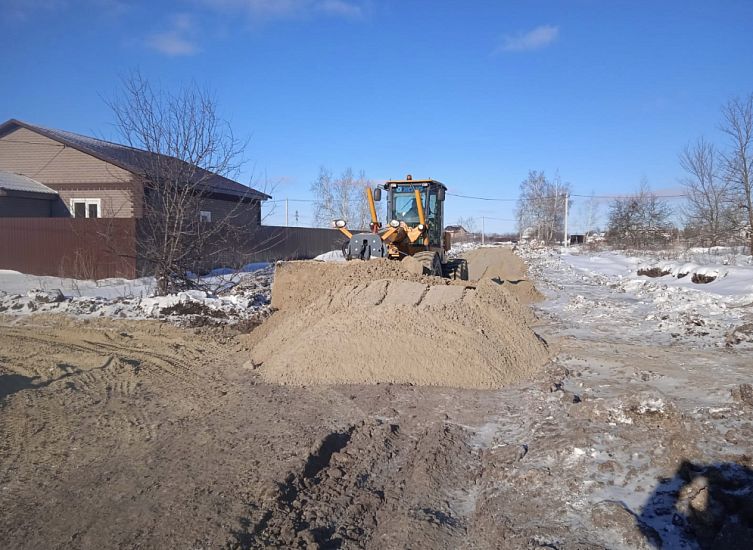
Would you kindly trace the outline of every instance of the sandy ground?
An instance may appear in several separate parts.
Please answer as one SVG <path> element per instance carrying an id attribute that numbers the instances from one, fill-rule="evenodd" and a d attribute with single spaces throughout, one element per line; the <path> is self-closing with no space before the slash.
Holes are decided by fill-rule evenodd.
<path id="1" fill-rule="evenodd" d="M 547 343 L 552 359 L 526 378 L 497 389 L 471 389 L 392 384 L 283 386 L 266 382 L 258 370 L 244 367 L 256 344 L 254 335 L 233 335 L 218 328 L 180 329 L 155 321 L 75 321 L 59 316 L 33 316 L 0 325 L 0 548 L 211 548 L 526 549 L 751 548 L 753 389 L 739 384 L 750 379 L 751 355 L 733 350 L 654 345 L 650 341 L 626 343 L 606 332 L 598 341 L 567 336 L 563 321 L 541 309 L 542 323 L 534 329 Z M 525 272 L 492 275 L 509 281 Z M 484 252 L 507 262 L 507 252 Z"/>

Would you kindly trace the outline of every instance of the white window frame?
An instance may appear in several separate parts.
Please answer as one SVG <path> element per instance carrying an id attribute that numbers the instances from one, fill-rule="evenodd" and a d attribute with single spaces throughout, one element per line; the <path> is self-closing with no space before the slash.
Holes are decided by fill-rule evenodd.
<path id="1" fill-rule="evenodd" d="M 93 204 L 97 205 L 97 217 L 100 218 L 102 217 L 101 203 L 101 199 L 71 198 L 70 201 L 70 211 L 72 216 L 75 217 L 75 204 L 80 203 L 84 203 L 86 206 L 86 218 L 89 218 L 89 205 Z"/>
<path id="2" fill-rule="evenodd" d="M 212 219 L 211 211 L 200 211 L 200 221 L 202 222 L 211 223 Z"/>

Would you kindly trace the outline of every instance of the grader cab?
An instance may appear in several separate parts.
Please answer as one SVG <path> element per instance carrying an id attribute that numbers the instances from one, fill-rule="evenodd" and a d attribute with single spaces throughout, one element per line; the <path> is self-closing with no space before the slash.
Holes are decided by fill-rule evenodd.
<path id="1" fill-rule="evenodd" d="M 446 187 L 440 182 L 433 180 L 413 180 L 409 174 L 405 180 L 391 180 L 373 191 L 369 188 L 367 192 L 371 215 L 370 232 L 353 234 L 347 228 L 347 220 L 336 220 L 332 222 L 333 227 L 339 228 L 348 238 L 343 247 L 343 254 L 347 260 L 359 259 L 366 260 L 373 258 L 388 258 L 400 260 L 410 255 L 424 265 L 424 273 L 441 276 L 450 246 L 450 235 L 444 231 L 444 206 Z M 375 203 L 381 201 L 382 189 L 387 197 L 387 222 L 385 227 L 377 218 Z"/>

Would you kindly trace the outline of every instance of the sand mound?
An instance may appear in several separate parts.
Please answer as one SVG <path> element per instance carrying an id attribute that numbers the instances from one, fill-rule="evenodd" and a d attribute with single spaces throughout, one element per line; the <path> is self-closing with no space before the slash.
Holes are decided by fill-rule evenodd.
<path id="1" fill-rule="evenodd" d="M 535 287 L 533 282 L 527 279 L 513 280 L 500 280 L 494 279 L 512 294 L 521 302 L 526 303 L 534 303 L 543 301 L 545 298 Z"/>
<path id="2" fill-rule="evenodd" d="M 462 255 L 468 261 L 469 280 L 479 280 L 484 278 L 489 279 L 496 278 L 502 280 L 519 280 L 525 278 L 527 267 L 524 261 L 514 253 L 508 247 L 489 247 L 479 248 Z"/>
<path id="3" fill-rule="evenodd" d="M 410 271 L 410 263 L 404 266 L 402 262 L 379 258 L 366 261 L 334 262 L 306 261 L 296 261 L 280 263 L 276 268 L 271 303 L 271 307 L 289 313 L 306 306 L 328 291 L 335 290 L 379 279 L 399 279 L 435 285 L 450 285 L 451 280 L 415 274 Z"/>
<path id="4" fill-rule="evenodd" d="M 311 290 L 305 285 L 319 286 L 316 280 L 298 285 L 299 296 L 289 289 L 282 301 L 289 309 L 277 313 L 251 335 L 256 341 L 248 366 L 258 367 L 263 378 L 269 382 L 298 385 L 395 383 L 475 388 L 495 388 L 529 377 L 548 357 L 547 347 L 529 328 L 535 317 L 501 285 L 491 280 L 483 280 L 473 286 L 428 283 L 400 274 L 400 278 L 370 280 L 354 285 L 337 285 L 306 305 L 300 295 L 311 296 Z M 276 279 L 273 295 L 284 288 Z M 368 263 L 353 262 L 360 270 Z"/>
<path id="5" fill-rule="evenodd" d="M 468 262 L 469 281 L 476 281 L 486 279 L 492 279 L 501 284 L 520 301 L 530 303 L 543 301 L 544 297 L 526 277 L 527 267 L 524 261 L 507 247 L 487 247 L 477 249 L 465 254 L 463 258 Z"/>

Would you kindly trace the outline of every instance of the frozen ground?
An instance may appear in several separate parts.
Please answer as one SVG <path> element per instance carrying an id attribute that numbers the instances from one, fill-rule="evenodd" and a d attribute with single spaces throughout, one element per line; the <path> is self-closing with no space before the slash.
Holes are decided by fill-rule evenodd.
<path id="1" fill-rule="evenodd" d="M 479 390 L 399 384 L 308 386 L 282 386 L 266 383 L 251 356 L 258 333 L 216 339 L 217 331 L 187 331 L 165 324 L 97 319 L 83 325 L 61 316 L 23 317 L 0 328 L 0 498 L 0 537 L 8 548 L 281 548 L 402 549 L 713 550 L 753 548 L 753 407 L 749 291 L 716 293 L 714 283 L 692 285 L 669 275 L 657 278 L 638 276 L 638 270 L 668 258 L 631 258 L 618 254 L 590 255 L 519 249 L 546 300 L 533 306 L 541 320 L 535 331 L 549 345 L 552 360 L 528 379 L 496 390 Z M 374 326 L 345 323 L 343 337 Z M 749 267 L 739 255 L 734 264 L 712 263 L 723 269 Z M 711 266 L 698 257 L 670 259 Z M 339 361 L 351 360 L 340 347 Z"/>
<path id="2" fill-rule="evenodd" d="M 616 252 L 578 253 L 562 250 L 523 248 L 519 252 L 529 264 L 529 269 L 542 283 L 539 288 L 549 299 L 539 307 L 543 313 L 556 317 L 561 326 L 561 334 L 598 342 L 605 338 L 622 343 L 651 343 L 657 345 L 681 345 L 699 348 L 732 346 L 750 348 L 753 343 L 753 265 L 748 265 L 749 257 L 736 257 L 740 266 L 706 265 L 680 260 L 671 261 L 629 256 Z M 715 280 L 706 284 L 693 283 L 693 273 L 714 276 Z M 652 269 L 667 275 L 653 277 L 638 274 Z"/>
<path id="3" fill-rule="evenodd" d="M 274 267 L 267 264 L 250 264 L 240 273 L 221 269 L 215 270 L 210 276 L 199 278 L 205 290 L 191 290 L 160 297 L 153 297 L 155 285 L 153 277 L 130 280 L 123 279 L 85 280 L 27 275 L 13 271 L 0 270 L 0 313 L 16 316 L 23 316 L 34 313 L 61 313 L 80 318 L 104 317 L 126 319 L 168 319 L 191 324 L 207 325 L 260 319 L 268 313 Z"/>
<path id="4" fill-rule="evenodd" d="M 753 477 L 751 467 L 753 424 L 753 400 L 744 397 L 750 390 L 753 338 L 753 269 L 747 257 L 736 257 L 733 265 L 710 262 L 691 266 L 696 273 L 716 273 L 717 280 L 707 284 L 692 283 L 690 276 L 677 279 L 689 262 L 626 256 L 615 252 L 591 254 L 561 250 L 524 248 L 520 251 L 546 300 L 533 306 L 543 320 L 540 332 L 555 348 L 552 395 L 539 405 L 546 418 L 528 437 L 543 429 L 552 437 L 570 440 L 558 452 L 563 456 L 552 464 L 570 482 L 570 496 L 561 495 L 562 483 L 554 482 L 548 492 L 555 498 L 566 498 L 565 515 L 572 523 L 603 529 L 600 542 L 608 548 L 732 549 L 753 547 L 748 513 L 736 516 L 741 507 L 753 507 Z M 639 271 L 655 268 L 671 272 L 658 278 L 638 275 Z M 742 501 L 732 504 L 726 491 L 733 491 Z"/>

